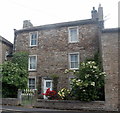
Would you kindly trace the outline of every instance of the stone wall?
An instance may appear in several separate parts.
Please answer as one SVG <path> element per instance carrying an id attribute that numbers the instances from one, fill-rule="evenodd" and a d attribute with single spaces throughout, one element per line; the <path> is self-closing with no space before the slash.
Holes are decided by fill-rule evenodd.
<path id="1" fill-rule="evenodd" d="M 37 55 L 37 71 L 31 72 L 29 72 L 29 76 L 36 76 L 37 78 L 42 77 L 48 77 L 53 74 L 57 74 L 59 76 L 58 89 L 65 87 L 68 87 L 69 81 L 69 77 L 72 75 L 67 74 L 65 75 L 64 73 L 65 69 L 69 69 L 68 56 L 69 53 L 75 52 L 79 52 L 80 56 L 80 62 L 86 60 L 84 59 L 93 57 L 96 52 L 97 52 L 99 43 L 98 42 L 98 37 L 99 39 L 98 32 L 98 26 L 95 24 L 86 24 L 82 25 L 78 25 L 79 31 L 79 42 L 77 43 L 68 43 L 68 27 L 72 27 L 73 26 L 68 26 L 43 29 L 38 29 L 34 30 L 34 31 L 38 31 L 38 46 L 34 47 L 30 47 L 29 44 L 29 33 L 32 32 L 34 32 L 30 29 L 29 31 L 29 29 L 25 31 L 23 30 L 22 32 L 16 31 L 15 46 L 15 51 L 25 51 L 29 52 L 30 55 Z"/>
<path id="2" fill-rule="evenodd" d="M 2 98 L 2 105 L 15 105 L 13 106 L 18 105 L 19 105 L 19 101 L 18 98 Z"/>
<path id="3" fill-rule="evenodd" d="M 77 101 L 69 100 L 44 100 L 38 99 L 34 106 L 34 107 L 43 108 L 57 109 L 70 110 L 104 110 L 105 105 L 103 101 L 86 102 Z"/>
<path id="4" fill-rule="evenodd" d="M 105 101 L 106 109 L 111 110 L 118 110 L 120 106 L 119 107 L 120 103 L 120 99 L 119 95 L 120 95 L 119 89 L 120 91 L 120 86 L 119 82 L 120 78 L 118 71 L 119 71 L 118 64 L 119 63 L 118 60 L 119 56 L 118 58 L 118 29 L 106 29 L 105 31 L 104 29 L 101 37 L 102 51 L 103 67 L 103 68 L 107 75 L 105 79 Z"/>

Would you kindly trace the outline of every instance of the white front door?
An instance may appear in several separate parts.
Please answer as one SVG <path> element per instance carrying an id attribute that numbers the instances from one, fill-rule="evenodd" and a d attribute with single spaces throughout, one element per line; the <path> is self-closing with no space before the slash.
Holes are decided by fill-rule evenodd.
<path id="1" fill-rule="evenodd" d="M 46 93 L 46 91 L 49 87 L 51 91 L 52 89 L 52 80 L 44 80 L 44 93 Z M 48 99 L 47 98 L 44 94 L 44 99 Z"/>

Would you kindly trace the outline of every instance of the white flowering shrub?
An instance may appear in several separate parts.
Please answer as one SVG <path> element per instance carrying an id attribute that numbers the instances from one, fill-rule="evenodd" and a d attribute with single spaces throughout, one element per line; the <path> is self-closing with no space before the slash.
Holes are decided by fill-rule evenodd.
<path id="1" fill-rule="evenodd" d="M 97 65 L 95 61 L 85 61 L 87 62 L 82 62 L 80 66 L 80 69 L 79 70 L 75 72 L 73 71 L 74 72 L 76 76 L 75 78 L 71 80 L 72 82 L 71 87 L 72 85 L 72 88 L 71 93 L 73 97 L 77 100 L 86 101 L 103 100 L 104 100 L 104 81 L 105 73 L 101 71 L 101 70 L 98 65 Z"/>

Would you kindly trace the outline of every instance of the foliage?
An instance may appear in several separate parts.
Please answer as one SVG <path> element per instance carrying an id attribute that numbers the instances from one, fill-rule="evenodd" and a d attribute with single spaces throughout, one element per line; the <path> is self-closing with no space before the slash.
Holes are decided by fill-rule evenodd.
<path id="1" fill-rule="evenodd" d="M 85 62 L 90 61 L 94 61 L 100 70 L 103 71 L 103 69 L 101 59 L 99 51 L 95 53 L 93 58 L 88 59 L 87 58 Z"/>
<path id="2" fill-rule="evenodd" d="M 13 85 L 19 88 L 25 88 L 27 80 L 27 71 L 23 68 L 22 67 L 20 68 L 18 64 L 15 64 L 11 62 L 6 62 L 3 64 L 2 71 L 2 76 L 3 74 L 2 82 Z"/>
<path id="3" fill-rule="evenodd" d="M 13 56 L 12 60 L 11 61 L 7 61 L 2 64 L 2 89 L 3 97 L 16 97 L 17 95 L 17 90 L 19 89 L 23 89 L 27 87 L 28 75 L 28 68 L 27 70 L 28 62 L 28 55 L 27 55 L 23 53 L 15 53 Z M 21 57 L 15 57 L 19 55 Z M 27 62 L 26 60 L 27 58 Z"/>
<path id="4" fill-rule="evenodd" d="M 52 74 L 51 77 L 53 81 L 53 90 L 56 91 L 57 91 L 58 81 L 59 76 L 55 74 Z"/>
<path id="5" fill-rule="evenodd" d="M 96 63 L 95 61 L 85 61 L 87 62 L 82 62 L 80 66 L 80 68 L 76 73 L 75 71 L 76 78 L 72 79 L 72 85 L 71 83 L 72 88 L 71 92 L 74 97 L 78 100 L 85 101 L 91 101 L 104 99 L 104 79 L 105 73 L 101 71 L 99 67 Z"/>
<path id="6" fill-rule="evenodd" d="M 51 91 L 49 87 L 46 91 L 46 93 L 42 93 L 42 95 L 44 95 L 49 99 L 56 99 L 57 93 L 56 91 L 52 90 Z"/>
<path id="7" fill-rule="evenodd" d="M 17 63 L 19 67 L 21 67 L 27 70 L 28 68 L 28 53 L 26 52 L 17 52 L 13 54 L 12 63 L 16 63 L 15 64 Z"/>
<path id="8" fill-rule="evenodd" d="M 9 84 L 7 84 L 3 82 L 2 85 L 2 97 L 4 98 L 8 98 L 6 97 L 11 98 L 16 98 L 17 97 L 17 93 L 18 89 L 16 86 Z"/>
<path id="9" fill-rule="evenodd" d="M 61 89 L 58 93 L 58 94 L 61 98 L 63 100 L 67 100 L 71 97 L 70 94 L 70 90 L 69 90 L 65 88 Z"/>
<path id="10" fill-rule="evenodd" d="M 56 74 L 52 74 L 51 77 L 53 79 L 58 79 L 60 77 Z"/>

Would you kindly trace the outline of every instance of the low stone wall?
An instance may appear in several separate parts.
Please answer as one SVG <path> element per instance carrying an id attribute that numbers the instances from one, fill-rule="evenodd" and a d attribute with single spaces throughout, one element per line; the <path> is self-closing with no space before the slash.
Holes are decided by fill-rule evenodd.
<path id="1" fill-rule="evenodd" d="M 35 103 L 34 107 L 44 108 L 57 109 L 64 109 L 68 110 L 66 109 L 73 110 L 105 110 L 105 102 L 104 101 L 100 101 L 86 102 L 77 101 L 69 100 L 49 100 L 37 99 L 36 103 Z"/>
<path id="2" fill-rule="evenodd" d="M 19 103 L 18 98 L 2 98 L 2 105 L 19 105 Z"/>

